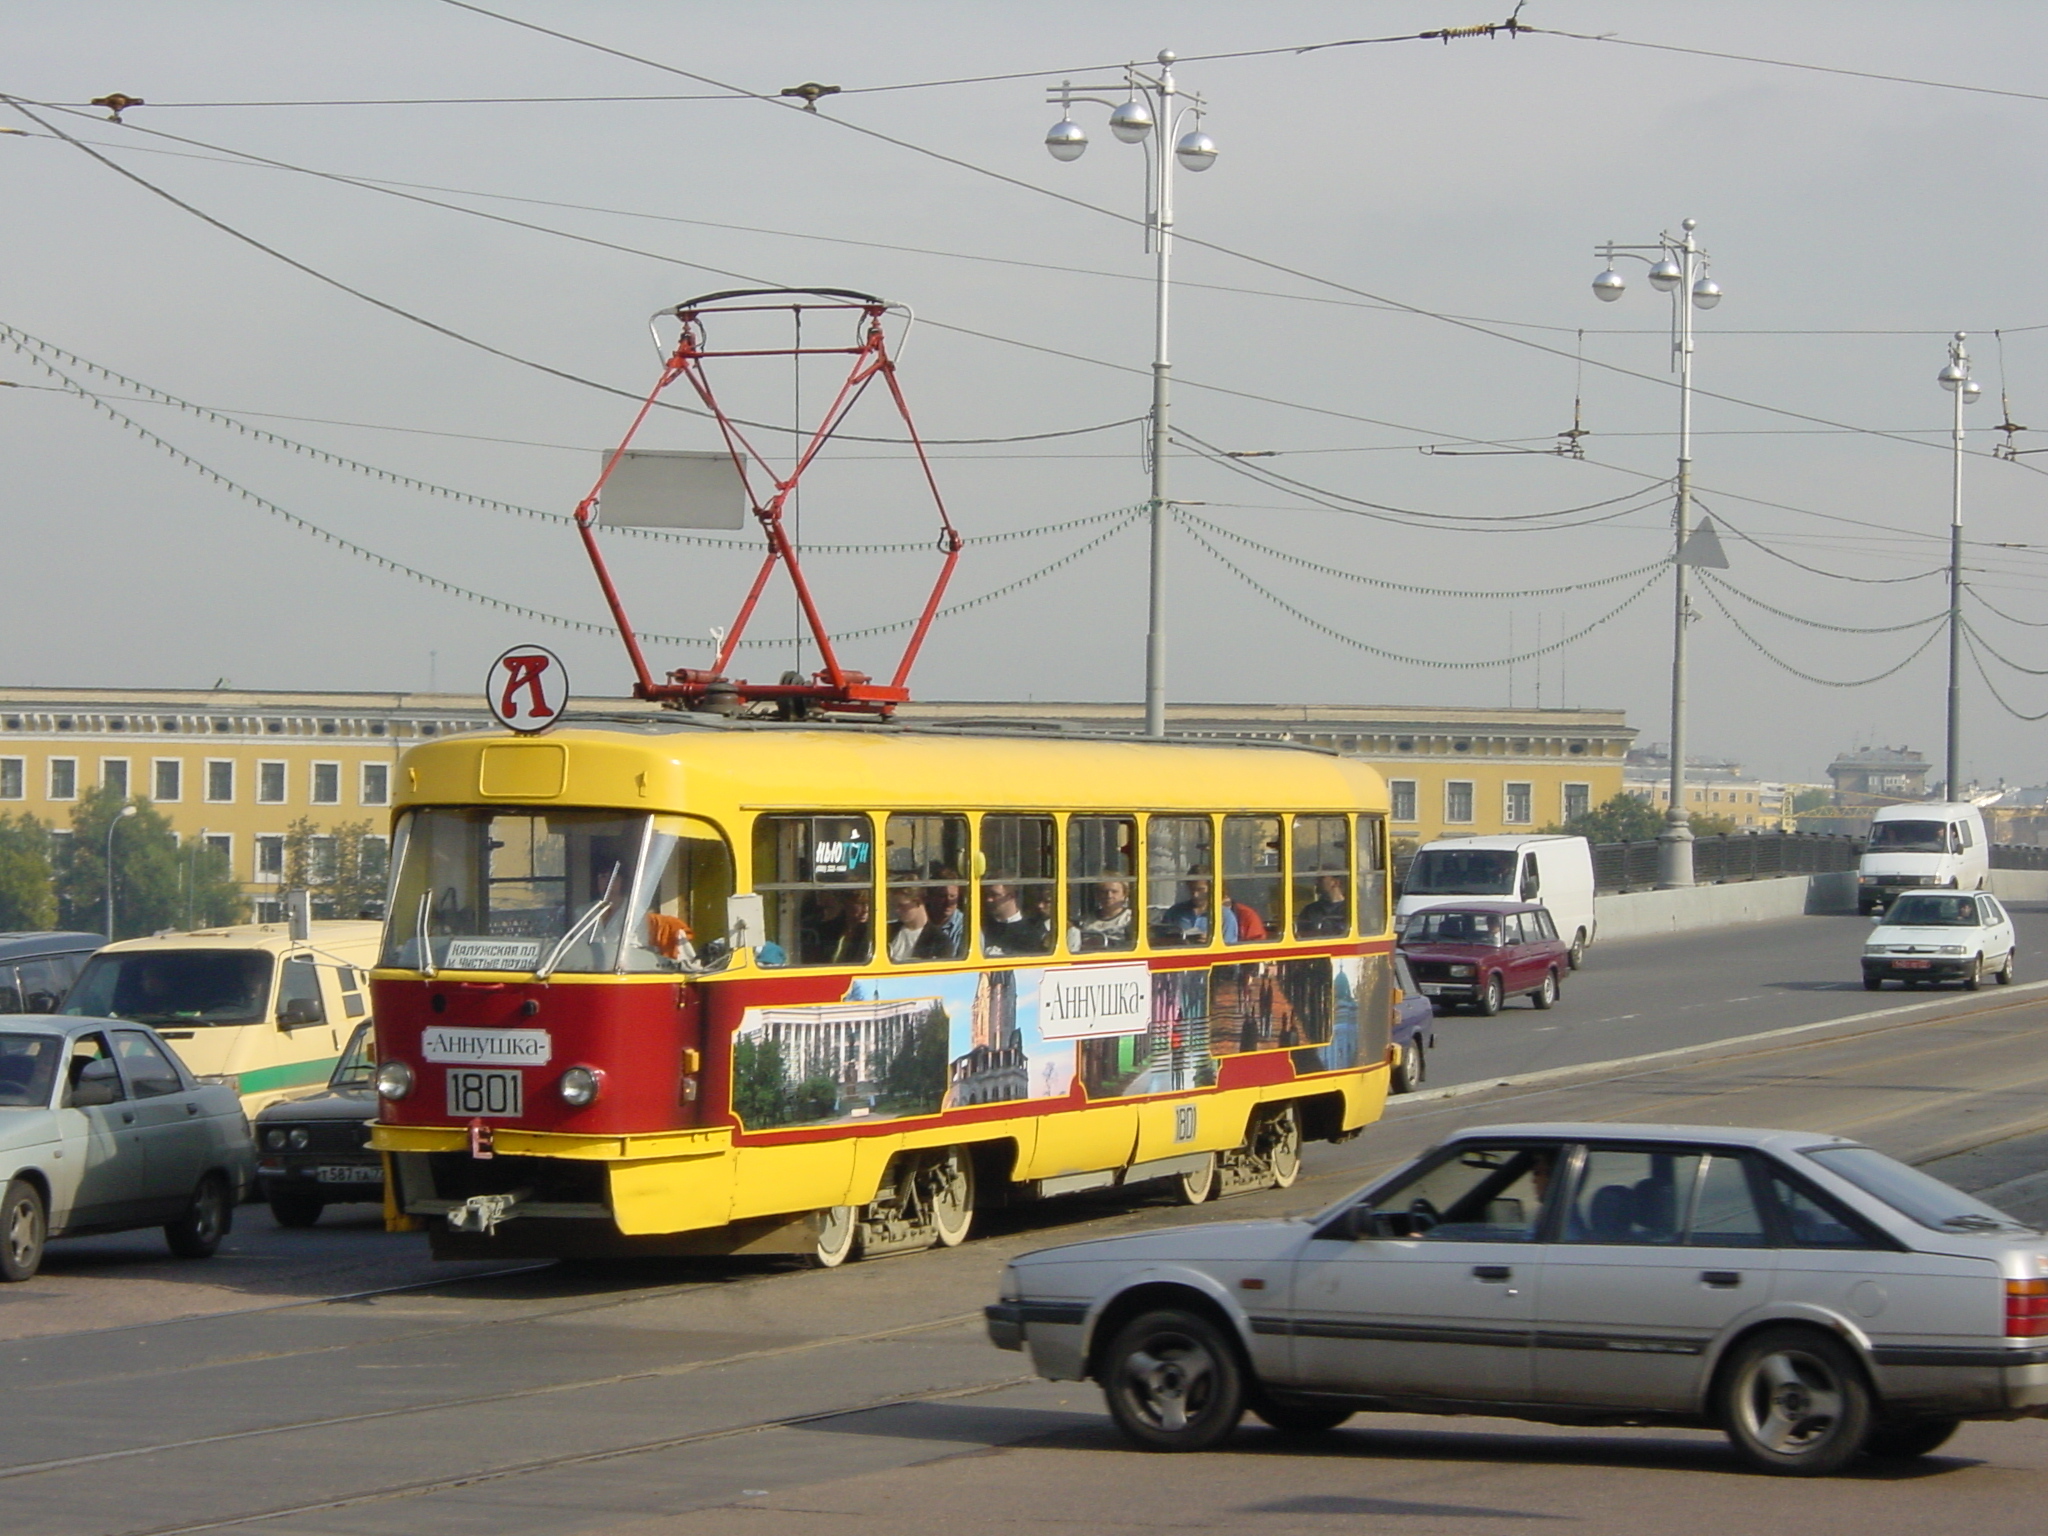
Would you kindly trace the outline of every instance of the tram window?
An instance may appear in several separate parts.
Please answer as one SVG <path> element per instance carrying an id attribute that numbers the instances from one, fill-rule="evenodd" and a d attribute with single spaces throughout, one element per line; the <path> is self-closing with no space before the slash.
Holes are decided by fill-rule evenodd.
<path id="1" fill-rule="evenodd" d="M 865 966 L 873 957 L 873 841 L 871 820 L 863 815 L 764 816 L 755 823 L 754 846 L 755 890 L 764 897 L 769 942 L 756 951 L 762 964 Z"/>
<path id="2" fill-rule="evenodd" d="M 1349 830 L 1346 816 L 1295 816 L 1293 823 L 1292 850 L 1292 891 L 1296 937 L 1305 939 L 1343 937 L 1351 932 Z"/>
<path id="3" fill-rule="evenodd" d="M 892 962 L 905 963 L 958 959 L 966 955 L 968 918 L 963 901 L 963 871 L 971 867 L 968 821 L 964 816 L 932 814 L 894 814 L 886 822 L 888 931 L 887 952 Z"/>
<path id="4" fill-rule="evenodd" d="M 993 956 L 1045 954 L 1053 950 L 1056 928 L 1057 836 L 1053 817 L 1040 815 L 986 815 L 981 822 L 983 866 L 979 887 L 984 955 Z"/>
<path id="5" fill-rule="evenodd" d="M 1132 816 L 1076 816 L 1068 820 L 1068 948 L 1077 953 L 1130 950 L 1136 946 L 1135 916 L 1138 894 L 1136 821 Z"/>
<path id="6" fill-rule="evenodd" d="M 1235 925 L 1226 923 L 1226 941 L 1233 943 L 1266 942 L 1284 937 L 1282 908 L 1281 821 L 1278 816 L 1238 815 L 1224 818 L 1224 905 Z"/>
<path id="7" fill-rule="evenodd" d="M 629 896 L 650 831 L 648 815 L 604 811 L 431 808 L 408 812 L 398 830 L 398 871 L 381 964 L 408 969 L 422 968 L 421 944 L 426 941 L 432 966 L 454 970 L 612 972 L 620 967 Z"/>
<path id="8" fill-rule="evenodd" d="M 732 859 L 724 839 L 713 825 L 689 817 L 656 816 L 654 830 L 633 902 L 636 921 L 629 929 L 624 968 L 630 972 L 703 970 L 723 961 L 726 902 L 735 889 Z"/>
<path id="9" fill-rule="evenodd" d="M 1388 875 L 1386 818 L 1379 814 L 1360 814 L 1357 819 L 1357 864 L 1359 888 L 1358 919 L 1360 932 L 1370 935 L 1382 934 L 1388 926 Z"/>
<path id="10" fill-rule="evenodd" d="M 1207 817 L 1154 815 L 1148 819 L 1146 855 L 1148 927 L 1153 945 L 1198 946 L 1212 942 L 1216 926 L 1214 895 L 1213 822 Z M 1235 917 L 1226 909 L 1223 919 L 1223 937 L 1235 938 Z"/>

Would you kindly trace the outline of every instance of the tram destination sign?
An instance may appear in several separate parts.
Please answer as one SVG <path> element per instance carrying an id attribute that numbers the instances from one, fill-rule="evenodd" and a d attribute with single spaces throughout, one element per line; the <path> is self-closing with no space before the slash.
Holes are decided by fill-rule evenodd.
<path id="1" fill-rule="evenodd" d="M 553 1054 L 550 1032 L 536 1029 L 478 1029 L 434 1024 L 424 1031 L 421 1038 L 421 1056 L 428 1063 L 463 1065 L 516 1066 L 546 1066 Z"/>
<path id="2" fill-rule="evenodd" d="M 1142 962 L 1086 966 L 1050 967 L 1041 972 L 1039 1011 L 1041 1037 L 1047 1040 L 1077 1039 L 1138 1034 L 1148 1029 L 1151 1018 L 1151 989 L 1149 968 Z"/>

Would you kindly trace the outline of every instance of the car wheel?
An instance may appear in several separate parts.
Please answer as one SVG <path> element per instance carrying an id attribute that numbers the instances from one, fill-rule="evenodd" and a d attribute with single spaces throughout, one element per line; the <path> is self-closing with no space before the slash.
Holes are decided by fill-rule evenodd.
<path id="1" fill-rule="evenodd" d="M 1214 1153 L 1207 1155 L 1196 1170 L 1178 1175 L 1173 1184 L 1174 1192 L 1181 1203 L 1192 1206 L 1201 1204 L 1215 1198 L 1217 1187 L 1218 1159 Z"/>
<path id="2" fill-rule="evenodd" d="M 2001 985 L 2012 985 L 2016 978 L 2015 951 L 2009 950 L 1999 970 L 1996 974 L 1996 980 Z"/>
<path id="3" fill-rule="evenodd" d="M 1981 953 L 1971 960 L 1969 968 L 1963 977 L 1961 984 L 1963 989 L 1974 992 L 1981 989 L 1984 971 L 1984 957 Z"/>
<path id="4" fill-rule="evenodd" d="M 1780 1475 L 1821 1476 L 1837 1472 L 1863 1450 L 1872 1422 L 1871 1396 L 1858 1364 L 1847 1348 L 1828 1335 L 1801 1327 L 1762 1331 L 1739 1346 L 1723 1369 L 1717 1402 L 1722 1428 L 1737 1450 L 1758 1469 Z"/>
<path id="5" fill-rule="evenodd" d="M 1424 1050 L 1419 1040 L 1410 1040 L 1397 1047 L 1398 1052 L 1392 1075 L 1391 1088 L 1396 1093 L 1407 1093 L 1415 1091 L 1425 1079 L 1426 1069 Z"/>
<path id="6" fill-rule="evenodd" d="M 230 1197 L 224 1180 L 217 1174 L 209 1174 L 202 1179 L 185 1214 L 163 1228 L 172 1255 L 182 1259 L 201 1259 L 213 1256 L 231 1227 L 232 1213 Z"/>
<path id="7" fill-rule="evenodd" d="M 316 1224 L 326 1204 L 316 1189 L 297 1184 L 275 1188 L 267 1197 L 267 1203 L 278 1225 L 287 1228 L 306 1228 Z"/>
<path id="8" fill-rule="evenodd" d="M 1546 972 L 1542 985 L 1531 995 L 1530 1000 L 1533 1007 L 1539 1010 L 1549 1010 L 1560 997 L 1559 977 L 1556 969 L 1551 969 Z"/>
<path id="9" fill-rule="evenodd" d="M 1864 1446 L 1865 1456 L 1884 1461 L 1906 1461 L 1929 1454 L 1947 1442 L 1961 1425 L 1957 1418 L 1928 1418 L 1901 1422 L 1880 1423 L 1871 1432 Z"/>
<path id="10" fill-rule="evenodd" d="M 1325 1433 L 1336 1428 L 1354 1416 L 1354 1409 L 1306 1405 L 1285 1405 L 1254 1401 L 1250 1409 L 1258 1418 L 1274 1430 L 1293 1435 L 1313 1435 Z"/>
<path id="11" fill-rule="evenodd" d="M 1875 992 L 1881 990 L 1883 984 L 1882 977 L 1867 975 L 1863 979 L 1863 986 L 1866 991 Z"/>
<path id="12" fill-rule="evenodd" d="M 43 1198 L 34 1184 L 23 1178 L 8 1182 L 0 1209 L 0 1280 L 17 1283 L 32 1278 L 39 1269 L 47 1238 L 47 1216 Z"/>
<path id="13" fill-rule="evenodd" d="M 816 1238 L 813 1250 L 809 1257 L 813 1267 L 824 1269 L 839 1267 L 854 1256 L 859 1228 L 859 1212 L 852 1206 L 835 1206 L 815 1213 Z"/>
<path id="14" fill-rule="evenodd" d="M 956 1247 L 965 1240 L 972 1223 L 974 1211 L 974 1190 L 972 1161 L 965 1149 L 954 1147 L 943 1152 L 928 1171 L 935 1183 L 930 1200 L 930 1209 L 938 1243 L 943 1247 Z"/>
<path id="15" fill-rule="evenodd" d="M 1567 956 L 1568 968 L 1575 971 L 1581 968 L 1584 962 L 1587 945 L 1587 934 L 1581 929 L 1576 931 Z"/>
<path id="16" fill-rule="evenodd" d="M 1220 1444 L 1235 1428 L 1245 1408 L 1244 1374 L 1232 1345 L 1212 1322 L 1197 1313 L 1175 1309 L 1146 1312 L 1121 1328 L 1100 1367 L 1099 1376 L 1111 1416 L 1126 1436 L 1143 1449 L 1159 1451 L 1198 1451 Z"/>
<path id="17" fill-rule="evenodd" d="M 1475 1005 L 1477 1012 L 1484 1016 L 1490 1017 L 1498 1014 L 1503 1004 L 1504 994 L 1503 982 L 1499 974 L 1495 973 L 1488 977 L 1482 993 Z"/>

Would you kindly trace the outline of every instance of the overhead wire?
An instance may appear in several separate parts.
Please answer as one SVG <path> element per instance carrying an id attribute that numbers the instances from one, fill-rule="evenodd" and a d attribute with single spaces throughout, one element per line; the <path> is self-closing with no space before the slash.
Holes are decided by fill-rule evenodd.
<path id="1" fill-rule="evenodd" d="M 1990 655 L 2011 670 L 2035 677 L 2048 676 L 2048 668 L 2036 668 L 2027 666 L 2012 659 L 2001 652 L 1971 626 L 1967 618 L 1962 620 L 1962 628 L 1971 632 L 1973 638 Z"/>
<path id="2" fill-rule="evenodd" d="M 1992 679 L 1978 651 L 1978 640 L 1965 626 L 1964 634 L 1965 648 L 1969 654 L 1974 668 L 1994 700 L 2009 715 L 2021 721 L 2032 723 L 2048 719 L 2048 709 L 2038 713 L 2028 713 L 2019 709 L 2007 700 Z"/>
<path id="3" fill-rule="evenodd" d="M 1811 683 L 1835 689 L 1847 689 L 1868 686 L 1884 680 L 1902 671 L 1928 649 L 1941 632 L 1939 625 L 1933 626 L 1917 646 L 1895 665 L 1866 678 L 1849 680 L 1831 679 L 1807 672 L 1778 656 L 1744 626 L 1723 601 L 1711 585 L 1702 583 L 1702 587 L 1709 599 L 1742 638 L 1755 650 L 1780 669 Z"/>
<path id="4" fill-rule="evenodd" d="M 1835 633 L 1867 635 L 1897 633 L 1918 628 L 1926 624 L 1938 622 L 1947 616 L 1945 609 L 1918 619 L 1896 624 L 1869 626 L 1842 625 L 1809 618 L 1772 605 L 1736 586 L 1710 569 L 1700 569 L 1697 574 L 1718 591 L 1725 592 L 1775 616 L 1806 627 Z"/>
<path id="5" fill-rule="evenodd" d="M 1964 590 L 1972 599 L 1998 617 L 2011 623 L 2031 628 L 2048 628 L 2048 620 L 2026 620 L 2004 611 L 1984 597 L 1976 584 L 1967 584 Z"/>

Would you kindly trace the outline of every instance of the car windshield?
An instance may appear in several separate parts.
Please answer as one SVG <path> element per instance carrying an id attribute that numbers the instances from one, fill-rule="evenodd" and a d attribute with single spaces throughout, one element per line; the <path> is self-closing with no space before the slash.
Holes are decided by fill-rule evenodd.
<path id="1" fill-rule="evenodd" d="M 1927 820 L 1893 820 L 1873 822 L 1867 846 L 1871 851 L 1916 852 L 1944 853 L 1948 851 L 1946 822 Z"/>
<path id="2" fill-rule="evenodd" d="M 1512 894 L 1517 858 L 1515 850 L 1434 848 L 1423 850 L 1414 861 L 1402 889 L 1404 895 L 1445 894 Z"/>
<path id="3" fill-rule="evenodd" d="M 1913 927 L 1924 926 L 1978 926 L 1980 921 L 1976 899 L 1967 895 L 1912 894 L 1899 898 L 1885 914 L 1885 926 Z"/>
<path id="4" fill-rule="evenodd" d="M 1863 1146 L 1833 1146 L 1807 1149 L 1804 1155 L 1924 1227 L 1943 1232 L 1994 1232 L 2033 1233 L 2038 1229 L 1954 1188 L 1928 1174 Z"/>
<path id="5" fill-rule="evenodd" d="M 63 1053 L 63 1040 L 51 1036 L 5 1033 L 0 1035 L 0 1107 L 45 1108 L 49 1103 L 58 1063 Z"/>
<path id="6" fill-rule="evenodd" d="M 371 1024 L 365 1020 L 351 1037 L 330 1077 L 329 1088 L 335 1090 L 367 1088 L 373 1084 L 375 1071 L 373 1055 L 373 1033 Z"/>
<path id="7" fill-rule="evenodd" d="M 101 952 L 92 959 L 65 1001 L 66 1014 L 125 1019 L 155 1025 L 235 1025 L 261 1022 L 267 1015 L 275 957 L 261 950 L 169 949 L 120 953 Z"/>
<path id="8" fill-rule="evenodd" d="M 1499 914 L 1488 912 L 1426 910 L 1412 915 L 1402 936 L 1403 946 L 1423 944 L 1459 944 L 1498 947 L 1503 943 L 1503 930 Z"/>

